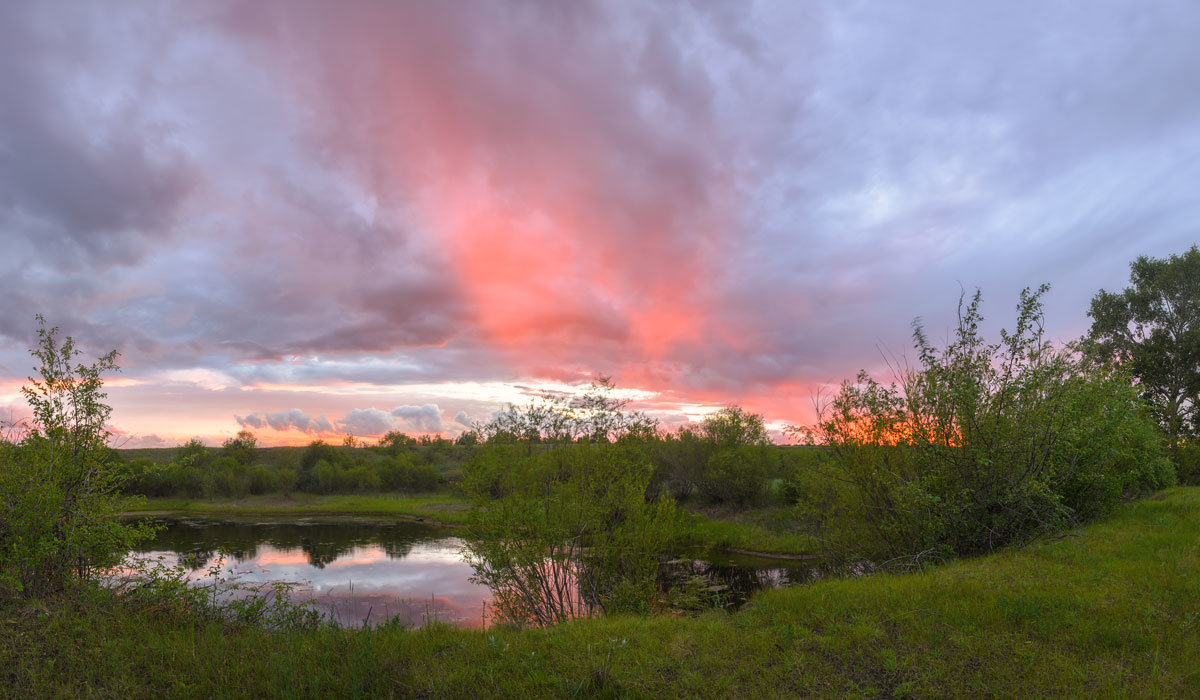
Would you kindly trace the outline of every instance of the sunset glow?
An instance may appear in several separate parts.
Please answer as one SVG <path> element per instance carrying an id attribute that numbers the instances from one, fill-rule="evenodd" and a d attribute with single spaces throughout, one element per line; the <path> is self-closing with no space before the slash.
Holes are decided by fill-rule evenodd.
<path id="1" fill-rule="evenodd" d="M 23 416 L 37 312 L 76 338 L 90 357 L 117 348 L 122 372 L 106 382 L 118 444 L 168 447 L 197 436 L 212 445 L 248 428 L 266 445 L 377 437 L 390 430 L 453 437 L 504 406 L 552 392 L 577 392 L 604 374 L 667 428 L 682 425 L 730 403 L 762 414 L 778 440 L 786 427 L 814 420 L 813 398 L 864 368 L 886 378 L 887 358 L 904 356 L 916 316 L 937 339 L 952 325 L 960 290 L 983 289 L 988 324 L 1009 324 L 1019 289 L 1050 281 L 1046 328 L 1059 341 L 1085 331 L 1087 302 L 1098 289 L 1120 287 L 1135 256 L 1175 253 L 1195 242 L 1200 168 L 1200 99 L 1179 83 L 1200 61 L 1200 11 L 1168 5 L 982 7 L 943 2 L 933 11 L 842 3 L 289 2 L 166 3 L 123 0 L 99 7 L 56 2 L 8 3 L 0 14 L 0 230 L 5 311 L 0 314 L 0 416 Z"/>

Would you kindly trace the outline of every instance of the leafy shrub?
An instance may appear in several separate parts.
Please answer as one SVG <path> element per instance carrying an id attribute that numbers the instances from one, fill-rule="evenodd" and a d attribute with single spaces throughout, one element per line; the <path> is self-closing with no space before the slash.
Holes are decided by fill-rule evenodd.
<path id="1" fill-rule="evenodd" d="M 223 456 L 228 457 L 241 464 L 248 465 L 253 463 L 257 452 L 257 440 L 252 432 L 245 430 L 240 430 L 235 437 L 225 440 L 222 447 Z"/>
<path id="2" fill-rule="evenodd" d="M 420 492 L 434 490 L 441 483 L 441 474 L 433 465 L 418 463 L 411 453 L 402 452 L 386 460 L 378 467 L 383 487 L 388 490 L 410 492 Z"/>
<path id="3" fill-rule="evenodd" d="M 653 457 L 655 470 L 651 486 L 651 493 L 665 493 L 678 500 L 686 498 L 696 491 L 704 475 L 704 469 L 712 452 L 712 445 L 706 442 L 696 430 L 685 427 L 673 434 L 668 434 L 654 443 Z"/>
<path id="4" fill-rule="evenodd" d="M 986 344 L 979 332 L 979 293 L 961 310 L 955 336 L 943 351 L 932 347 L 918 323 L 913 331 L 921 367 L 900 370 L 899 384 L 883 385 L 863 372 L 854 383 L 846 381 L 809 435 L 831 448 L 831 468 L 852 485 L 853 495 L 832 517 L 847 516 L 831 533 L 841 533 L 846 547 L 856 539 L 875 556 L 911 555 L 922 552 L 970 553 L 987 551 L 1106 512 L 1122 497 L 1173 484 L 1173 471 L 1162 453 L 1153 423 L 1129 379 L 1112 369 L 1087 364 L 1071 348 L 1056 348 L 1043 339 L 1041 297 L 1048 287 L 1022 293 L 1015 332 L 1002 331 L 1000 344 Z"/>
<path id="5" fill-rule="evenodd" d="M 148 527 L 125 525 L 117 517 L 126 502 L 118 494 L 127 472 L 109 448 L 106 424 L 111 409 L 103 403 L 102 373 L 117 370 L 115 350 L 89 365 L 74 362 L 80 353 L 69 336 L 60 345 L 55 328 L 47 330 L 40 315 L 39 346 L 31 352 L 39 362 L 39 377 L 22 390 L 33 411 L 32 420 L 17 443 L 6 442 L 0 450 L 0 590 L 9 589 L 31 597 L 62 590 L 75 577 L 89 579 L 98 568 L 114 564 L 136 541 L 148 535 Z"/>
<path id="6" fill-rule="evenodd" d="M 727 406 L 706 417 L 697 428 L 684 427 L 674 435 L 668 435 L 655 443 L 654 458 L 656 469 L 651 489 L 655 492 L 664 490 L 677 498 L 683 498 L 696 490 L 711 502 L 750 505 L 761 500 L 771 476 L 772 456 L 769 439 L 762 416 L 750 413 L 737 406 Z"/>
<path id="7" fill-rule="evenodd" d="M 1179 483 L 1189 485 L 1200 485 L 1200 446 L 1194 445 L 1187 445 L 1176 449 L 1173 455 L 1178 476 Z"/>
<path id="8" fill-rule="evenodd" d="M 293 469 L 285 467 L 276 469 L 272 476 L 274 490 L 286 494 L 291 492 L 296 488 L 298 481 L 298 473 Z"/>
<path id="9" fill-rule="evenodd" d="M 653 468 L 642 445 L 625 442 L 616 444 L 563 446 L 528 455 L 512 444 L 490 445 L 465 467 L 463 486 L 473 503 L 469 529 L 471 548 L 469 555 L 477 581 L 492 587 L 496 609 L 507 619 L 543 627 L 594 612 L 649 612 L 659 599 L 657 579 L 660 564 L 678 529 L 678 514 L 669 498 L 648 502 L 645 495 Z"/>
<path id="10" fill-rule="evenodd" d="M 272 491 L 275 487 L 275 481 L 274 476 L 270 470 L 263 466 L 259 466 L 252 469 L 249 475 L 249 480 L 248 489 L 249 493 L 256 495 L 261 495 Z"/>
<path id="11" fill-rule="evenodd" d="M 707 461 L 699 488 L 708 499 L 715 502 L 732 503 L 744 506 L 752 505 L 761 500 L 765 490 L 767 477 L 765 448 L 761 446 L 738 445 L 719 448 L 712 452 Z"/>

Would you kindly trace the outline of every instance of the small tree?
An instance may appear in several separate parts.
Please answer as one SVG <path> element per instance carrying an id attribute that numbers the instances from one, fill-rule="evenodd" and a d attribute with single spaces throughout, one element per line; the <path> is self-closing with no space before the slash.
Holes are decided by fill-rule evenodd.
<path id="1" fill-rule="evenodd" d="M 769 449 L 770 441 L 762 415 L 747 412 L 739 406 L 727 406 L 708 416 L 701 423 L 700 432 L 710 449 L 699 483 L 699 489 L 709 500 L 749 505 L 760 499 L 765 490 L 770 458 Z"/>
<path id="2" fill-rule="evenodd" d="M 43 317 L 39 314 L 38 347 L 30 352 L 39 361 L 38 378 L 30 377 L 30 385 L 21 389 L 34 413 L 19 443 L 8 445 L 0 459 L 0 583 L 30 597 L 62 590 L 73 577 L 89 578 L 97 568 L 115 564 L 138 539 L 147 535 L 146 527 L 125 525 L 116 518 L 124 503 L 118 492 L 125 476 L 122 462 L 114 457 L 108 445 L 110 434 L 105 425 L 112 409 L 104 403 L 101 374 L 117 370 L 115 350 L 101 357 L 92 366 L 75 362 L 80 353 L 70 336 L 59 343 L 56 328 L 46 329 Z"/>
<path id="3" fill-rule="evenodd" d="M 643 439 L 653 437 L 658 430 L 658 422 L 641 411 L 629 411 L 630 400 L 615 395 L 616 388 L 610 377 L 600 376 L 591 385 L 587 392 L 576 397 L 551 396 L 532 401 L 525 407 L 510 405 L 498 413 L 488 423 L 475 426 L 474 430 L 490 442 L 554 443 L 559 444 L 576 442 L 607 443 L 630 438 Z"/>
<path id="4" fill-rule="evenodd" d="M 230 457 L 240 464 L 249 465 L 253 463 L 257 450 L 257 439 L 253 433 L 243 429 L 238 432 L 235 437 L 225 440 L 222 445 L 224 456 Z"/>
<path id="5" fill-rule="evenodd" d="M 391 454 L 396 454 L 402 449 L 417 446 L 417 440 L 399 431 L 393 430 L 388 432 L 381 438 L 377 444 Z"/>

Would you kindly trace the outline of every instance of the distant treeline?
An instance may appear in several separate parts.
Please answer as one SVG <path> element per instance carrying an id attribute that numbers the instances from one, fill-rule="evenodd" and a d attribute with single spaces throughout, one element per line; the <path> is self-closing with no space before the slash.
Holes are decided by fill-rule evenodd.
<path id="1" fill-rule="evenodd" d="M 247 495 L 300 492 L 319 494 L 363 492 L 425 492 L 435 490 L 447 480 L 456 478 L 462 464 L 472 453 L 472 446 L 436 438 L 417 439 L 398 433 L 389 433 L 377 446 L 364 446 L 360 443 L 333 445 L 317 440 L 304 447 L 258 448 L 255 435 L 242 431 L 218 448 L 209 448 L 195 439 L 175 449 L 117 451 L 128 466 L 128 477 L 124 485 L 125 493 L 164 497 L 243 497 Z"/>
<path id="2" fill-rule="evenodd" d="M 590 442 L 588 437 L 549 437 L 500 429 L 483 435 L 471 431 L 455 440 L 430 436 L 414 437 L 390 431 L 374 446 L 349 437 L 338 446 L 317 440 L 304 447 L 258 447 L 255 435 L 244 430 L 213 449 L 195 440 L 175 448 L 117 450 L 117 455 L 126 465 L 128 475 L 123 488 L 126 493 L 160 497 L 211 498 L 298 492 L 318 494 L 387 492 L 416 493 L 457 487 L 465 464 L 502 446 L 520 445 L 529 456 L 566 443 Z M 771 445 L 762 418 L 736 407 L 726 407 L 699 424 L 673 432 L 649 431 L 622 437 L 623 442 L 636 441 L 654 467 L 650 490 L 682 500 L 691 499 L 747 506 L 768 503 L 793 503 L 807 472 L 827 458 L 827 450 L 815 447 Z"/>

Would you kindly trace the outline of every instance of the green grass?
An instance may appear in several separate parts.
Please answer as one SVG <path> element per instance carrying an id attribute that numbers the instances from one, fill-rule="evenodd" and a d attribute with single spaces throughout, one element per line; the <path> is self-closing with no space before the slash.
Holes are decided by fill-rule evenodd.
<path id="1" fill-rule="evenodd" d="M 423 518 L 451 525 L 466 524 L 469 504 L 464 497 L 448 493 L 409 495 L 317 495 L 296 493 L 289 496 L 274 495 L 250 496 L 240 499 L 218 498 L 148 498 L 129 513 L 144 512 L 217 516 L 356 515 L 384 517 Z M 743 513 L 731 510 L 719 512 L 721 519 L 689 512 L 681 539 L 683 545 L 751 551 L 776 554 L 805 554 L 816 550 L 813 541 L 803 534 L 785 532 L 773 523 L 785 509 L 765 509 Z"/>
<path id="2" fill-rule="evenodd" d="M 274 495 L 250 496 L 239 499 L 148 498 L 130 512 L 176 513 L 198 515 L 262 516 L 295 515 L 360 515 L 384 517 L 423 518 L 449 524 L 462 524 L 466 522 L 468 504 L 466 500 L 453 494 L 441 493 L 413 495 L 317 495 L 298 493 L 288 496 Z"/>
<path id="3" fill-rule="evenodd" d="M 806 555 L 818 551 L 817 542 L 804 533 L 791 531 L 775 522 L 774 511 L 787 509 L 768 509 L 740 512 L 728 511 L 717 514 L 687 513 L 684 540 L 688 544 L 714 548 L 783 555 Z"/>
<path id="4" fill-rule="evenodd" d="M 193 622 L 84 596 L 75 599 L 0 606 L 0 692 L 17 697 L 205 697 L 212 696 L 311 697 L 329 696 L 710 697 L 845 696 L 871 697 L 1064 696 L 1200 697 L 1200 488 L 1179 488 L 1119 509 L 1113 516 L 1085 528 L 990 556 L 954 562 L 925 573 L 836 580 L 760 594 L 743 611 L 687 617 L 621 617 L 581 620 L 549 630 L 382 629 L 276 633 Z"/>

